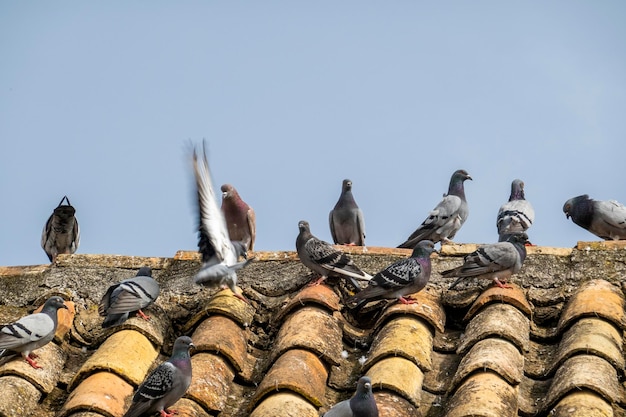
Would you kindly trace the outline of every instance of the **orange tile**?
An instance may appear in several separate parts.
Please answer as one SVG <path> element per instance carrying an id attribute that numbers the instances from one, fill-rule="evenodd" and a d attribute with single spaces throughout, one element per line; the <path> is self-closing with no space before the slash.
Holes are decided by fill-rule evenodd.
<path id="1" fill-rule="evenodd" d="M 249 326 L 252 322 L 254 317 L 255 311 L 254 307 L 233 296 L 231 291 L 227 289 L 218 292 L 211 297 L 203 308 L 187 322 L 183 329 L 183 333 L 188 333 L 202 321 L 208 317 L 217 314 L 226 316 L 232 319 L 244 327 Z"/>
<path id="2" fill-rule="evenodd" d="M 2 399 L 0 402 L 0 415 L 9 417 L 18 416 L 30 416 L 34 409 L 39 403 L 42 394 L 37 388 L 27 381 L 17 376 L 2 376 L 0 379 L 0 391 Z"/>
<path id="3" fill-rule="evenodd" d="M 574 392 L 568 395 L 559 402 L 548 414 L 552 417 L 614 417 L 614 411 L 610 404 L 600 396 L 592 392 L 586 391 Z"/>
<path id="4" fill-rule="evenodd" d="M 76 412 L 83 411 L 95 411 L 106 416 L 122 416 L 130 403 L 134 390 L 133 386 L 114 374 L 106 372 L 98 372 L 88 377 L 71 392 L 67 400 L 59 412 L 58 417 L 64 417 Z"/>
<path id="5" fill-rule="evenodd" d="M 319 417 L 317 409 L 302 397 L 293 393 L 287 391 L 274 393 L 266 398 L 251 412 L 250 417 Z"/>
<path id="6" fill-rule="evenodd" d="M 372 387 L 374 391 L 387 390 L 394 391 L 415 406 L 419 407 L 424 374 L 413 362 L 401 357 L 388 357 L 377 362 L 367 371 L 366 375 L 370 377 L 372 381 Z"/>
<path id="7" fill-rule="evenodd" d="M 299 308 L 309 304 L 320 305 L 332 311 L 336 311 L 340 310 L 340 300 L 338 295 L 334 292 L 330 286 L 326 285 L 318 285 L 316 286 L 304 286 L 303 289 L 293 296 L 287 303 L 278 313 L 275 319 L 276 322 L 282 321 L 282 318 L 289 313 L 295 308 Z"/>
<path id="8" fill-rule="evenodd" d="M 211 417 L 200 405 L 191 400 L 186 398 L 182 398 L 169 408 L 169 410 L 176 410 L 176 417 Z"/>
<path id="9" fill-rule="evenodd" d="M 103 337 L 108 338 L 113 334 L 120 331 L 135 331 L 142 334 L 156 346 L 162 346 L 169 331 L 171 331 L 171 323 L 170 319 L 164 310 L 158 307 L 153 304 L 146 309 L 141 310 L 151 318 L 146 320 L 134 314 L 122 324 L 103 330 Z M 105 319 L 101 318 L 102 322 Z"/>
<path id="10" fill-rule="evenodd" d="M 48 394 L 56 387 L 59 380 L 67 359 L 67 353 L 55 343 L 51 342 L 33 352 L 39 357 L 35 360 L 43 368 L 37 369 L 34 368 L 23 359 L 21 355 L 18 355 L 0 367 L 0 375 L 17 375 L 27 380 L 43 392 Z"/>
<path id="11" fill-rule="evenodd" d="M 419 412 L 422 411 L 417 409 L 411 403 L 402 397 L 390 392 L 384 391 L 373 392 L 379 413 L 379 417 L 419 417 L 423 415 Z"/>
<path id="12" fill-rule="evenodd" d="M 204 409 L 218 412 L 223 410 L 230 391 L 231 384 L 234 378 L 235 373 L 225 358 L 221 356 L 208 353 L 201 352 L 192 355 L 192 382 L 187 392 L 186 396 L 202 406 Z"/>
<path id="13" fill-rule="evenodd" d="M 533 308 L 526 298 L 525 294 L 520 287 L 514 284 L 508 284 L 513 288 L 502 288 L 495 286 L 488 287 L 486 290 L 481 293 L 471 306 L 464 319 L 465 321 L 469 321 L 480 309 L 487 305 L 494 303 L 505 303 L 515 307 L 529 317 L 531 317 Z"/>
<path id="14" fill-rule="evenodd" d="M 247 337 L 245 331 L 235 322 L 227 317 L 219 315 L 213 315 L 206 319 L 197 327 L 192 336 L 196 348 L 196 352 L 213 352 L 226 357 L 239 374 L 246 366 L 247 358 Z"/>
<path id="15" fill-rule="evenodd" d="M 57 329 L 54 340 L 58 343 L 62 343 L 65 337 L 68 333 L 72 326 L 75 314 L 76 314 L 74 302 L 65 300 L 64 303 L 67 309 L 59 309 L 57 313 L 57 317 L 58 321 Z M 33 311 L 33 314 L 41 312 L 43 304 Z"/>
<path id="16" fill-rule="evenodd" d="M 626 248 L 626 241 L 622 240 L 616 240 L 618 241 L 610 240 L 601 240 L 597 241 L 581 241 L 577 242 L 576 249 L 581 250 L 622 250 Z"/>
<path id="17" fill-rule="evenodd" d="M 495 373 L 489 372 L 482 372 L 469 376 L 456 391 L 446 406 L 445 417 L 489 416 L 498 417 L 518 417 L 518 391 Z"/>
<path id="18" fill-rule="evenodd" d="M 446 317 L 444 308 L 439 297 L 424 291 L 410 295 L 418 302 L 413 304 L 409 304 L 393 303 L 384 311 L 376 326 L 377 327 L 391 316 L 398 315 L 414 315 L 423 318 L 435 329 L 441 332 L 445 331 L 445 327 Z"/>

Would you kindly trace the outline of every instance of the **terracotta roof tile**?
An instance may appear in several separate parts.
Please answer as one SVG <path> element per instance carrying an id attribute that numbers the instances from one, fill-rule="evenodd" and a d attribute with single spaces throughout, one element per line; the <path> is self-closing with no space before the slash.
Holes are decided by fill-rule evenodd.
<path id="1" fill-rule="evenodd" d="M 27 416 L 31 414 L 42 397 L 42 392 L 29 382 L 22 378 L 8 375 L 0 377 L 0 392 L 2 392 L 2 399 L 0 402 L 0 416 L 6 417 L 21 416 Z"/>
<path id="2" fill-rule="evenodd" d="M 401 357 L 388 357 L 375 363 L 366 373 L 372 380 L 372 386 L 373 390 L 386 390 L 393 391 L 409 401 L 414 407 L 419 407 L 424 374 L 413 362 Z"/>
<path id="3" fill-rule="evenodd" d="M 81 411 L 87 411 L 96 412 L 108 417 L 117 417 L 123 415 L 127 407 L 131 403 L 126 404 L 126 400 L 129 400 L 134 391 L 134 387 L 118 376 L 108 372 L 99 372 L 89 376 L 71 392 L 67 400 L 61 409 L 58 417 L 72 416 Z"/>
<path id="4" fill-rule="evenodd" d="M 196 326 L 201 321 L 213 314 L 219 314 L 227 316 L 234 320 L 242 326 L 247 326 L 252 322 L 255 312 L 252 306 L 232 296 L 232 292 L 228 289 L 219 292 L 212 296 L 201 310 L 190 319 L 186 323 L 183 329 L 184 332 L 188 332 Z"/>
<path id="5" fill-rule="evenodd" d="M 229 394 L 231 385 L 234 379 L 235 373 L 228 361 L 224 356 L 201 352 L 192 355 L 192 382 L 190 387 L 187 392 L 186 397 L 193 400 L 203 408 L 212 412 L 224 410 Z"/>
<path id="6" fill-rule="evenodd" d="M 593 392 L 582 390 L 584 391 L 574 392 L 562 399 L 548 414 L 552 417 L 613 417 L 615 414 L 613 409 L 607 401 Z"/>
<path id="7" fill-rule="evenodd" d="M 408 401 L 399 395 L 386 391 L 378 391 L 373 393 L 376 401 L 380 417 L 402 417 L 413 416 L 420 417 L 420 411 Z"/>
<path id="8" fill-rule="evenodd" d="M 385 321 L 390 317 L 396 315 L 413 315 L 422 318 L 435 329 L 441 332 L 445 331 L 446 315 L 440 297 L 430 294 L 424 291 L 410 296 L 416 300 L 416 303 L 410 304 L 405 304 L 394 302 L 385 309 L 375 327 L 379 327 L 381 323 Z"/>
<path id="9" fill-rule="evenodd" d="M 306 400 L 298 395 L 287 391 L 276 393 L 266 398 L 250 413 L 250 417 L 319 417 L 317 409 Z"/>
<path id="10" fill-rule="evenodd" d="M 467 321 L 471 319 L 480 309 L 489 304 L 496 303 L 504 303 L 509 304 L 515 307 L 530 318 L 532 314 L 532 306 L 528 301 L 524 293 L 520 287 L 514 284 L 509 284 L 512 288 L 503 288 L 496 286 L 489 287 L 478 296 L 468 311 L 464 319 Z"/>
<path id="11" fill-rule="evenodd" d="M 474 416 L 497 417 L 514 417 L 518 416 L 518 389 L 508 384 L 505 380 L 495 373 L 487 371 L 475 373 L 466 379 L 458 388 L 449 401 L 446 413 L 446 417 L 461 417 Z"/>
<path id="12" fill-rule="evenodd" d="M 47 394 L 51 392 L 57 384 L 66 361 L 68 355 L 61 347 L 54 343 L 48 343 L 48 344 L 34 351 L 38 357 L 36 362 L 43 368 L 35 369 L 19 356 L 16 360 L 12 360 L 0 366 L 0 376 L 9 375 L 14 375 L 23 378 L 31 383 L 42 392 Z"/>

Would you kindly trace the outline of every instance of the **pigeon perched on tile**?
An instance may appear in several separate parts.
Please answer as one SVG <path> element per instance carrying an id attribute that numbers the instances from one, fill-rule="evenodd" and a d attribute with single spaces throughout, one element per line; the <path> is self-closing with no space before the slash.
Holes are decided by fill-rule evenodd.
<path id="1" fill-rule="evenodd" d="M 147 267 L 140 268 L 135 277 L 124 280 L 119 283 L 112 285 L 103 296 L 98 309 L 100 315 L 106 317 L 102 324 L 102 328 L 108 328 L 114 326 L 120 325 L 128 319 L 129 313 L 137 311 L 137 315 L 147 320 L 150 318 L 142 312 L 142 309 L 147 307 L 155 301 L 159 295 L 160 289 L 158 282 L 153 279 L 151 275 L 151 268 Z"/>
<path id="2" fill-rule="evenodd" d="M 255 212 L 247 203 L 243 201 L 235 188 L 229 184 L 225 184 L 221 186 L 222 196 L 222 202 L 221 209 L 225 219 L 229 236 L 231 240 L 240 241 L 244 244 L 249 251 L 253 251 L 256 235 L 256 223 Z"/>
<path id="3" fill-rule="evenodd" d="M 237 271 L 247 265 L 252 259 L 247 259 L 242 262 L 238 262 L 239 256 L 247 258 L 246 245 L 240 241 L 231 241 L 229 236 L 224 217 L 217 204 L 206 154 L 203 148 L 203 153 L 200 158 L 194 148 L 192 160 L 196 186 L 199 221 L 199 241 L 198 245 L 202 258 L 203 265 L 194 278 L 195 283 L 211 287 L 229 287 L 234 296 L 245 302 L 249 301 L 237 291 Z"/>
<path id="4" fill-rule="evenodd" d="M 5 325 L 0 328 L 0 358 L 9 356 L 11 352 L 20 353 L 25 360 L 34 368 L 41 368 L 34 359 L 38 356 L 31 352 L 41 347 L 53 340 L 57 328 L 58 320 L 57 312 L 59 308 L 67 308 L 62 298 L 58 296 L 52 296 L 45 302 L 41 312 L 29 315 L 21 318 L 13 323 Z"/>
<path id="5" fill-rule="evenodd" d="M 480 246 L 477 250 L 469 254 L 464 257 L 464 262 L 461 266 L 445 271 L 441 273 L 442 277 L 459 277 L 448 289 L 451 289 L 457 286 L 462 280 L 472 277 L 480 277 L 493 279 L 495 285 L 504 288 L 511 288 L 506 283 L 507 279 L 520 270 L 526 257 L 526 245 L 528 241 L 528 235 L 524 232 L 516 232 L 506 236 L 506 240 L 497 243 Z"/>
<path id="6" fill-rule="evenodd" d="M 593 200 L 586 194 L 567 200 L 563 207 L 563 211 L 567 218 L 571 218 L 574 223 L 601 238 L 607 240 L 622 240 L 626 239 L 626 207 L 620 203 L 613 200 L 603 201 Z"/>
<path id="7" fill-rule="evenodd" d="M 504 241 L 507 235 L 514 232 L 525 232 L 532 224 L 535 217 L 535 213 L 533 208 L 529 201 L 525 199 L 524 190 L 524 182 L 519 179 L 514 179 L 511 185 L 511 191 L 509 200 L 500 207 L 497 217 L 497 228 L 500 241 Z"/>
<path id="8" fill-rule="evenodd" d="M 410 257 L 396 262 L 390 265 L 375 275 L 369 282 L 367 287 L 346 301 L 347 306 L 356 303 L 353 308 L 357 309 L 369 301 L 373 301 L 381 299 L 396 299 L 404 304 L 410 304 L 416 302 L 407 295 L 416 293 L 422 290 L 429 281 L 431 272 L 431 261 L 430 256 L 434 249 L 434 243 L 429 240 L 424 240 L 417 243 Z"/>
<path id="9" fill-rule="evenodd" d="M 186 392 L 190 385 L 192 376 L 191 360 L 189 351 L 194 345 L 191 338 L 187 336 L 181 336 L 176 339 L 171 357 L 156 368 L 139 386 L 133 397 L 131 406 L 123 417 L 131 417 L 150 416 L 159 411 L 161 417 L 172 417 L 178 412 L 167 409 L 178 401 Z"/>
<path id="10" fill-rule="evenodd" d="M 348 255 L 336 249 L 330 244 L 317 238 L 311 234 L 309 223 L 305 221 L 298 222 L 299 232 L 296 241 L 296 249 L 299 258 L 304 265 L 322 276 L 310 285 L 318 285 L 330 275 L 343 277 L 349 279 L 356 290 L 360 290 L 360 285 L 354 280 L 370 280 L 371 276 L 360 270 Z"/>
<path id="11" fill-rule="evenodd" d="M 332 237 L 335 244 L 365 246 L 365 232 L 364 217 L 362 211 L 358 206 L 352 194 L 352 181 L 348 179 L 344 179 L 342 185 L 342 191 L 338 201 L 329 215 L 329 223 Z"/>
<path id="12" fill-rule="evenodd" d="M 80 231 L 78 222 L 75 216 L 75 208 L 71 205 L 67 196 L 64 196 L 47 221 L 42 232 L 41 245 L 51 262 L 55 262 L 58 254 L 74 254 L 78 248 L 80 241 Z M 63 204 L 65 200 L 68 204 Z"/>
<path id="13" fill-rule="evenodd" d="M 347 400 L 342 401 L 336 404 L 327 411 L 322 417 L 378 417 L 379 415 L 377 405 L 373 396 L 371 378 L 364 376 L 359 379 L 354 396 Z"/>
<path id="14" fill-rule="evenodd" d="M 467 218 L 469 213 L 468 205 L 466 200 L 464 188 L 464 180 L 473 180 L 465 170 L 456 170 L 451 177 L 449 185 L 448 192 L 418 228 L 411 234 L 407 240 L 397 247 L 413 249 L 418 242 L 424 240 L 430 240 L 434 242 L 450 243 Z"/>

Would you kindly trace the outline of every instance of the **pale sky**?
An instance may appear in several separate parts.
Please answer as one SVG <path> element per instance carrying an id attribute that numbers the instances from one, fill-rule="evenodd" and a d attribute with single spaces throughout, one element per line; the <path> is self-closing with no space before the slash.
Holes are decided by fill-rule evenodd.
<path id="1" fill-rule="evenodd" d="M 626 143 L 626 1 L 503 1 L 395 2 L 347 1 L 289 2 L 145 1 L 57 2 L 0 0 L 0 194 L 0 265 L 29 265 L 49 262 L 40 245 L 41 229 L 64 194 L 76 208 L 82 237 L 78 253 L 171 257 L 179 250 L 197 250 L 196 217 L 193 206 L 188 144 L 206 139 L 216 188 L 228 181 L 257 212 L 257 250 L 294 250 L 298 220 L 308 220 L 314 235 L 329 242 L 328 212 L 336 203 L 344 177 L 352 179 L 354 196 L 365 214 L 368 246 L 395 246 L 404 241 L 441 198 L 455 169 L 466 169 L 475 180 L 465 183 L 471 215 L 454 240 L 460 243 L 491 243 L 497 241 L 495 222 L 498 207 L 508 199 L 512 179 L 521 178 L 526 184 L 526 196 L 536 210 L 536 221 L 528 233 L 533 244 L 571 248 L 577 241 L 598 239 L 566 219 L 561 209 L 567 198 L 586 193 L 596 199 L 626 201 L 623 172 Z"/>

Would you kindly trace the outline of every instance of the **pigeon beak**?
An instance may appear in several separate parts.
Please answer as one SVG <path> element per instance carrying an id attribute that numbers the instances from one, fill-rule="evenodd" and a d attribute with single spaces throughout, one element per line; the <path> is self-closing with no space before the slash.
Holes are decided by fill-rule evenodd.
<path id="1" fill-rule="evenodd" d="M 222 197 L 223 199 L 227 198 L 228 194 L 228 191 L 227 193 L 226 191 L 222 193 Z"/>

